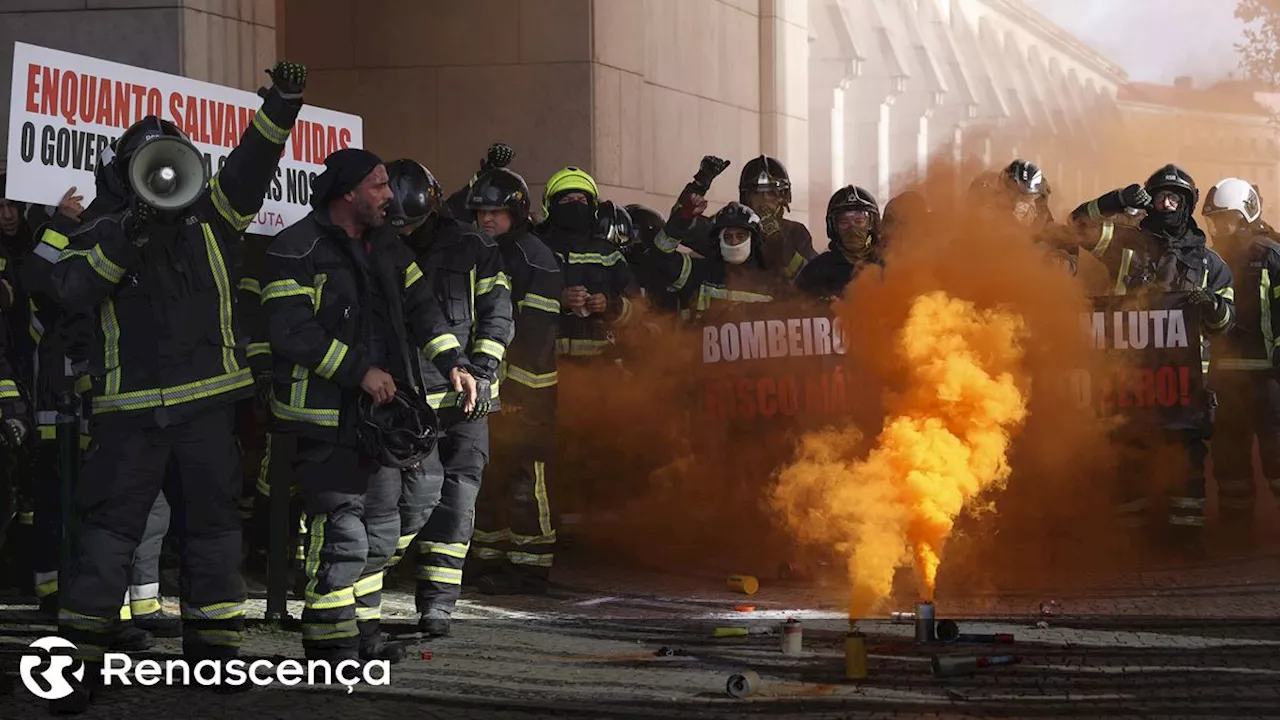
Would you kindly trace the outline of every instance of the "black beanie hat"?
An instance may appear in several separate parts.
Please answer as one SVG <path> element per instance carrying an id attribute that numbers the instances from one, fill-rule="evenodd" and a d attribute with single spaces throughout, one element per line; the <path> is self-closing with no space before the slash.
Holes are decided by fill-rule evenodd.
<path id="1" fill-rule="evenodd" d="M 330 154 L 324 162 L 327 169 L 313 180 L 311 204 L 313 208 L 322 208 L 331 200 L 343 195 L 357 187 L 382 161 L 378 156 L 364 149 L 346 148 Z"/>

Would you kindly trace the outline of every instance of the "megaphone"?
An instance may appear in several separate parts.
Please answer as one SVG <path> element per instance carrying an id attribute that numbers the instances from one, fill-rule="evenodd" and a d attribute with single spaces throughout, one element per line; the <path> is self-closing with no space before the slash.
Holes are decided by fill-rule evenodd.
<path id="1" fill-rule="evenodd" d="M 168 135 L 159 135 L 150 139 L 133 153 L 129 166 L 129 181 L 133 191 L 141 201 L 158 210 L 171 212 L 180 211 L 190 206 L 202 195 L 209 180 L 201 154 L 192 144 L 184 139 Z"/>

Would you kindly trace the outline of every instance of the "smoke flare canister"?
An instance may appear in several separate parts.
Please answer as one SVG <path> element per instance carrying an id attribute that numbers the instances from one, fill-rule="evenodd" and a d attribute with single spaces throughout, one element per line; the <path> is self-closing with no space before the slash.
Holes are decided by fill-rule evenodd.
<path id="1" fill-rule="evenodd" d="M 960 635 L 958 623 L 952 620 L 946 619 L 938 621 L 935 627 L 935 634 L 937 639 L 942 642 L 946 643 L 955 642 Z"/>
<path id="2" fill-rule="evenodd" d="M 947 677 L 971 674 L 990 667 L 1015 664 L 1021 662 L 1021 657 L 1013 655 L 977 656 L 944 656 L 932 655 L 931 660 L 932 672 L 935 677 Z"/>
<path id="3" fill-rule="evenodd" d="M 784 655 L 797 656 L 802 654 L 802 627 L 800 621 L 795 618 L 790 618 L 781 625 L 781 651 Z"/>
<path id="4" fill-rule="evenodd" d="M 752 670 L 730 675 L 726 683 L 726 693 L 731 697 L 742 699 L 753 695 L 759 691 L 761 684 L 758 674 Z"/>
<path id="5" fill-rule="evenodd" d="M 749 595 L 753 595 L 759 590 L 759 583 L 757 578 L 747 575 L 733 575 L 728 578 L 727 582 L 729 589 Z"/>
<path id="6" fill-rule="evenodd" d="M 890 619 L 892 623 L 900 624 L 913 623 L 916 618 L 916 614 L 913 612 L 899 611 L 891 612 Z"/>
<path id="7" fill-rule="evenodd" d="M 847 679 L 862 680 L 868 678 L 868 661 L 864 635 L 856 631 L 851 631 L 845 636 L 844 643 L 845 675 Z"/>
<path id="8" fill-rule="evenodd" d="M 916 605 L 915 622 L 915 638 L 918 643 L 929 643 L 935 641 L 936 637 L 935 630 L 935 607 L 933 603 L 928 601 L 922 601 Z"/>

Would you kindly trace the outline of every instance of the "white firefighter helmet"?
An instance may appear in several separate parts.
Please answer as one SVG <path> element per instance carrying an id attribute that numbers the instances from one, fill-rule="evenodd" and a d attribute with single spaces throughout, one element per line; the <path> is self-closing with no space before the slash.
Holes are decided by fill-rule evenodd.
<path id="1" fill-rule="evenodd" d="M 1253 223 L 1261 217 L 1261 201 L 1255 187 L 1246 181 L 1236 178 L 1227 178 L 1216 184 L 1207 194 L 1202 212 L 1207 216 L 1234 210 L 1239 212 L 1247 223 Z"/>

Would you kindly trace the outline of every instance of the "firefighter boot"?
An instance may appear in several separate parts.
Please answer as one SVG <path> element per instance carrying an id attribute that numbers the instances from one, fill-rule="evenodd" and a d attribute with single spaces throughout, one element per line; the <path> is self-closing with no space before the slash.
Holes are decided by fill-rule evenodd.
<path id="1" fill-rule="evenodd" d="M 357 622 L 360 636 L 359 656 L 361 660 L 384 660 L 392 664 L 399 663 L 407 656 L 407 643 L 387 640 L 381 631 L 379 620 L 369 620 Z"/>
<path id="2" fill-rule="evenodd" d="M 438 609 L 432 609 L 420 617 L 418 628 L 425 638 L 433 638 L 446 637 L 451 634 L 451 615 L 446 611 Z"/>
<path id="3" fill-rule="evenodd" d="M 133 623 L 138 628 L 150 632 L 154 637 L 163 638 L 173 638 L 182 637 L 182 626 L 181 617 L 158 610 L 150 613 L 133 615 Z"/>

